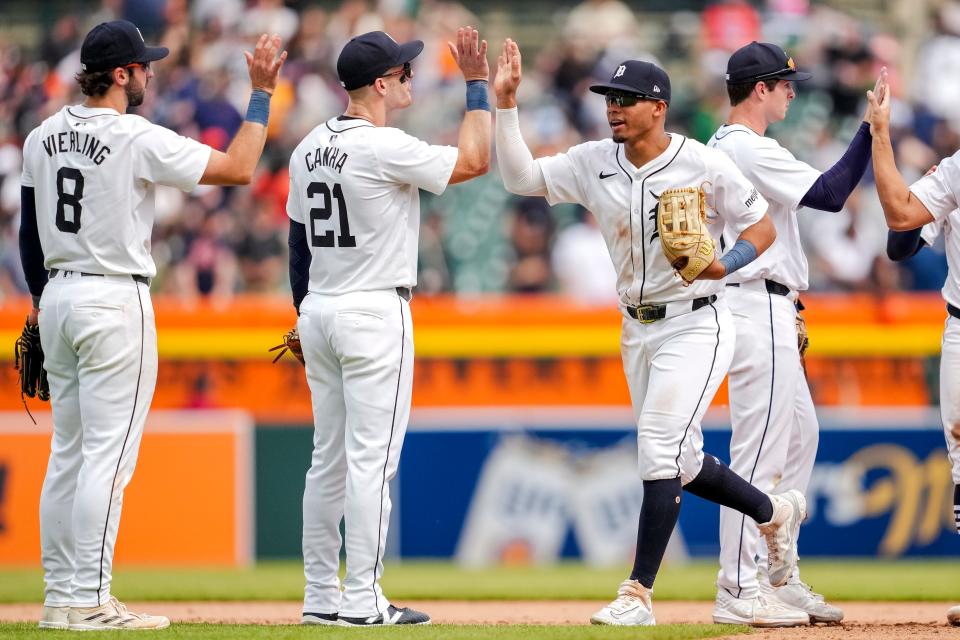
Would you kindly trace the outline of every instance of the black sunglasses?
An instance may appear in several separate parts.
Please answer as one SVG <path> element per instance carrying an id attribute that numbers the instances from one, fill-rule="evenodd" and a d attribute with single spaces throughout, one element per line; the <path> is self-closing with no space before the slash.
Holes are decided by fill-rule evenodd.
<path id="1" fill-rule="evenodd" d="M 380 76 L 378 78 L 386 78 L 395 76 L 399 75 L 401 76 L 399 80 L 401 84 L 405 83 L 407 80 L 412 78 L 413 74 L 411 64 L 408 62 L 403 64 L 403 66 L 401 70 Z"/>
<path id="2" fill-rule="evenodd" d="M 607 105 L 615 104 L 621 108 L 634 106 L 641 100 L 658 100 L 660 99 L 642 94 L 617 91 L 610 91 L 605 94 L 605 100 Z"/>

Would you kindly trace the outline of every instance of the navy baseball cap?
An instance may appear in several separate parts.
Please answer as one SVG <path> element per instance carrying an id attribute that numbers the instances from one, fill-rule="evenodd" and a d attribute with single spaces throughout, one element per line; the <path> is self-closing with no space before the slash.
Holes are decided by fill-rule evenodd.
<path id="1" fill-rule="evenodd" d="M 134 63 L 146 63 L 162 59 L 170 53 L 167 47 L 147 47 L 140 31 L 133 23 L 122 19 L 98 24 L 86 35 L 81 48 L 81 67 L 86 72 L 104 71 Z"/>
<path id="2" fill-rule="evenodd" d="M 726 84 L 738 84 L 747 83 L 770 79 L 780 79 L 798 81 L 807 80 L 813 76 L 809 73 L 798 71 L 793 59 L 787 55 L 785 51 L 777 45 L 754 41 L 733 53 L 728 62 L 726 74 Z"/>
<path id="3" fill-rule="evenodd" d="M 634 60 L 629 60 L 620 64 L 615 70 L 609 82 L 597 84 L 590 86 L 590 91 L 604 95 L 611 91 L 622 91 L 636 94 L 646 99 L 661 100 L 669 104 L 671 96 L 671 89 L 669 77 L 665 71 L 656 65 L 649 62 Z"/>
<path id="4" fill-rule="evenodd" d="M 391 68 L 410 62 L 422 52 L 424 44 L 421 40 L 415 40 L 402 44 L 397 43 L 391 36 L 381 31 L 373 31 L 352 38 L 344 47 L 337 60 L 337 72 L 341 85 L 349 91 L 369 85 Z"/>

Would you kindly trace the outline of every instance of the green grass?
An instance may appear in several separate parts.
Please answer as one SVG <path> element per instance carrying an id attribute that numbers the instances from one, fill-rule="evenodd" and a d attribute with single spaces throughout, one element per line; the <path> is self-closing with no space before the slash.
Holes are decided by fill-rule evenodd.
<path id="1" fill-rule="evenodd" d="M 321 627 L 236 625 L 176 624 L 165 630 L 136 632 L 137 640 L 156 638 L 164 640 L 196 639 L 211 640 L 223 639 L 240 640 L 268 639 L 273 640 L 289 639 L 294 640 L 315 638 L 361 640 L 388 637 L 392 640 L 497 640 L 501 639 L 572 640 L 612 639 L 627 638 L 642 640 L 689 640 L 719 637 L 748 632 L 747 627 L 727 625 L 667 625 L 645 628 L 625 627 L 517 625 L 513 626 L 435 625 L 412 628 L 344 629 Z M 33 624 L 0 624 L 0 636 L 9 638 L 47 640 L 59 637 L 75 637 L 75 632 L 40 630 Z M 83 633 L 83 638 L 116 637 L 116 631 Z"/>
<path id="2" fill-rule="evenodd" d="M 492 568 L 469 571 L 448 563 L 428 562 L 406 562 L 387 566 L 382 586 L 391 598 L 399 601 L 421 599 L 460 600 L 610 600 L 628 568 L 594 569 L 571 563 L 545 567 Z M 152 600 L 192 601 L 197 600 L 301 600 L 303 584 L 302 565 L 294 562 L 267 562 L 248 569 L 117 569 L 111 590 L 123 599 L 131 601 Z M 915 600 L 960 602 L 960 558 L 925 561 L 805 561 L 801 564 L 803 579 L 832 600 Z M 716 563 L 699 562 L 663 567 L 654 590 L 656 600 L 712 600 L 715 596 Z M 0 569 L 0 602 L 39 602 L 42 598 L 42 577 L 39 569 Z"/>

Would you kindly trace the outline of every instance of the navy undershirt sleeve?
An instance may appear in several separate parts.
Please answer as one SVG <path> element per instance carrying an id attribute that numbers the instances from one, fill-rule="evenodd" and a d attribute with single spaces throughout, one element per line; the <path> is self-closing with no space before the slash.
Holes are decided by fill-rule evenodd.
<path id="1" fill-rule="evenodd" d="M 306 235 L 305 225 L 291 220 L 288 239 L 289 253 L 289 272 L 294 306 L 298 314 L 301 303 L 308 291 L 309 273 L 312 258 Z"/>
<path id="2" fill-rule="evenodd" d="M 838 213 L 843 207 L 846 200 L 860 181 L 866 169 L 871 156 L 872 137 L 869 124 L 863 122 L 846 151 L 836 164 L 820 176 L 800 201 L 801 206 Z"/>
<path id="3" fill-rule="evenodd" d="M 894 261 L 901 261 L 911 257 L 917 253 L 926 243 L 921 237 L 923 226 L 918 228 L 906 231 L 900 231 L 888 230 L 887 250 L 887 254 L 890 259 Z"/>
<path id="4" fill-rule="evenodd" d="M 19 232 L 19 247 L 22 267 L 29 290 L 34 299 L 34 307 L 38 304 L 39 298 L 47 282 L 48 275 L 44 265 L 44 256 L 38 232 L 35 203 L 35 193 L 33 187 L 21 186 L 21 224 Z"/>

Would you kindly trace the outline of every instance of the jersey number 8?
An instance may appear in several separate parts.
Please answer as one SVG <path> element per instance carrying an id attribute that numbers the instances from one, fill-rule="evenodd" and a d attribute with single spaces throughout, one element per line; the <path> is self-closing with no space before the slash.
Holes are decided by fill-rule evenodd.
<path id="1" fill-rule="evenodd" d="M 57 173 L 57 191 L 56 226 L 60 231 L 77 234 L 80 228 L 82 208 L 81 202 L 84 188 L 84 176 L 78 169 L 67 167 L 61 167 Z M 72 193 L 65 192 L 65 180 L 73 181 Z M 70 207 L 72 211 L 71 220 L 66 219 L 66 207 Z"/>
<path id="2" fill-rule="evenodd" d="M 315 247 L 357 247 L 356 237 L 350 234 L 346 205 L 340 183 L 335 183 L 332 189 L 324 182 L 311 182 L 307 189 L 307 197 L 312 198 L 317 195 L 322 196 L 323 206 L 309 209 L 311 244 Z M 336 237 L 336 245 L 334 241 L 334 232 L 331 228 L 320 235 L 317 231 L 317 221 L 325 221 L 330 219 L 332 214 L 332 199 L 336 199 L 339 214 L 340 232 Z"/>

